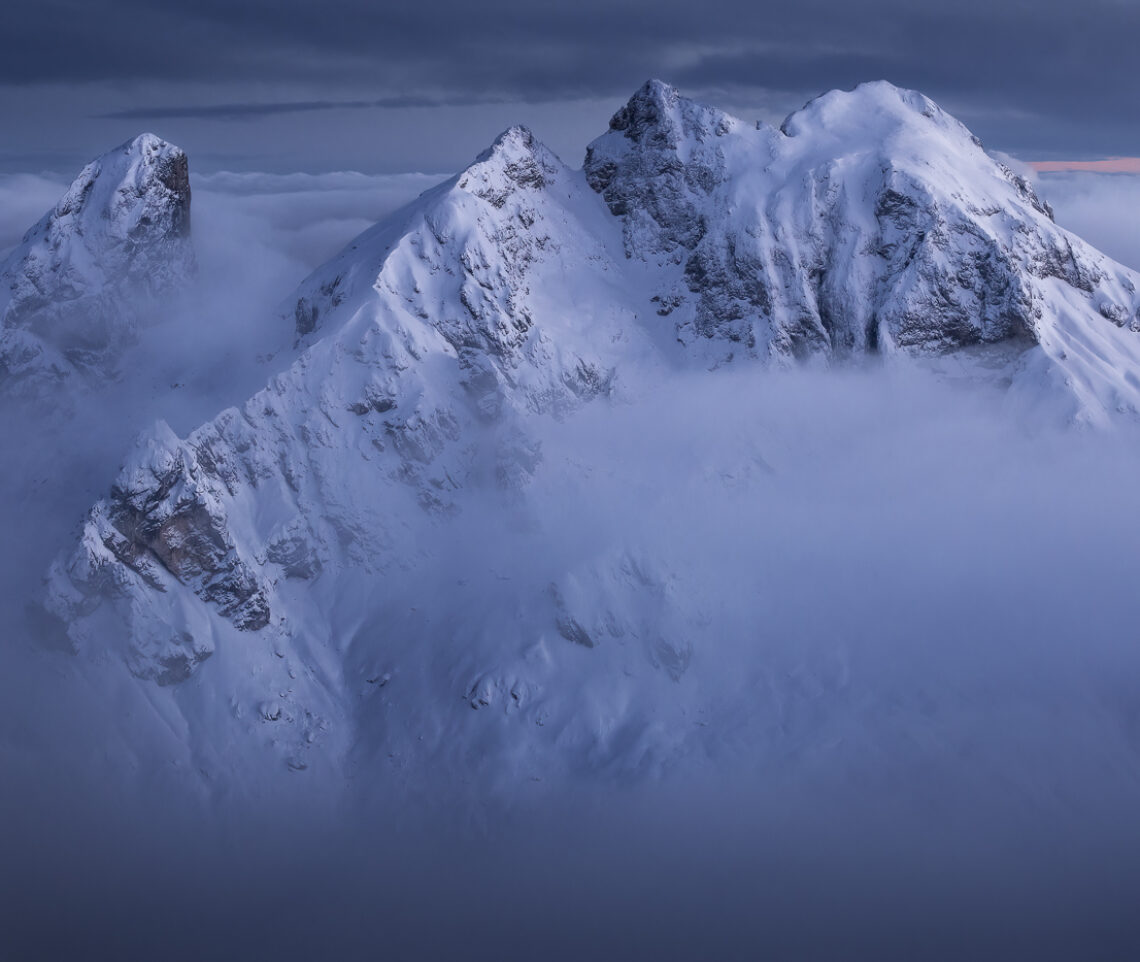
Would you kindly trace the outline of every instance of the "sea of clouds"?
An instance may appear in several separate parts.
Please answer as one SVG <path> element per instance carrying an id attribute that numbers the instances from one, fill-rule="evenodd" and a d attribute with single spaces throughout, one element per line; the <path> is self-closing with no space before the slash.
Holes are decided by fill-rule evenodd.
<path id="1" fill-rule="evenodd" d="M 131 719 L 101 705 L 60 652 L 31 652 L 35 639 L 11 633 L 0 683 L 5 781 L 0 801 L 4 936 L 26 957 L 151 958 L 294 958 L 1074 958 L 1122 958 L 1138 944 L 1129 895 L 1137 883 L 1134 807 L 1140 799 L 1140 650 L 1136 645 L 1140 522 L 1132 494 L 1140 469 L 1135 429 L 1096 434 L 1030 420 L 996 395 L 874 367 L 840 373 L 680 375 L 543 427 L 541 461 L 522 504 L 495 502 L 431 531 L 440 584 L 463 569 L 502 593 L 502 575 L 534 585 L 625 551 L 652 558 L 668 574 L 675 607 L 701 610 L 688 668 L 675 696 L 701 706 L 720 693 L 756 708 L 723 736 L 724 753 L 647 784 L 586 783 L 499 814 L 447 819 L 377 802 L 343 802 L 332 819 L 281 798 L 209 809 L 76 775 L 57 743 L 73 740 L 98 772 L 98 755 L 129 743 Z M 179 389 L 135 395 L 77 415 L 82 431 L 5 423 L 0 438 L 10 466 L 0 489 L 4 623 L 14 626 L 52 555 L 68 543 L 85 507 L 108 486 L 131 433 L 161 415 L 184 433 L 222 404 L 244 399 L 274 362 L 251 359 L 291 340 L 276 307 L 301 278 L 360 231 L 436 182 L 431 176 L 245 174 L 194 178 L 194 227 L 204 291 L 192 328 L 144 343 L 146 362 Z M 1129 266 L 1140 267 L 1140 242 L 1128 217 L 1140 198 L 1140 178 L 1079 174 L 1040 178 L 1059 221 Z M 61 194 L 62 178 L 22 175 L 0 178 L 0 250 L 10 246 Z M 430 605 L 436 583 L 407 584 Z M 209 363 L 184 361 L 192 344 Z"/>

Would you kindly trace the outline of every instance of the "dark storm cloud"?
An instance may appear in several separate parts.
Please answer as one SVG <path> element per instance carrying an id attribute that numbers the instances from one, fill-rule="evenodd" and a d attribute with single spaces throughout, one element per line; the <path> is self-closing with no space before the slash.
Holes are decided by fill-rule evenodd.
<path id="1" fill-rule="evenodd" d="M 662 76 L 691 90 L 780 91 L 806 94 L 880 77 L 924 90 L 971 118 L 1003 110 L 1020 114 L 1021 120 L 981 120 L 983 135 L 1041 150 L 1084 131 L 1091 142 L 1111 141 L 1118 152 L 1140 152 L 1134 44 L 1140 33 L 1140 5 L 1127 0 L 912 2 L 900 0 L 807 0 L 798 4 L 676 0 L 616 5 L 595 0 L 549 5 L 496 0 L 476 5 L 447 0 L 424 5 L 345 0 L 315 4 L 305 0 L 200 0 L 193 5 L 136 0 L 50 0 L 9 9 L 0 43 L 0 80 L 15 83 L 118 81 L 304 82 L 318 95 L 311 100 L 209 107 L 176 104 L 167 115 L 231 117 L 372 105 L 464 103 L 491 98 L 532 101 L 626 95 L 648 76 Z M 376 101 L 327 96 L 337 86 L 378 90 Z"/>
<path id="2" fill-rule="evenodd" d="M 325 100 L 255 103 L 227 103 L 185 106 L 174 105 L 132 108 L 99 115 L 107 119 L 138 120 L 181 118 L 240 120 L 256 117 L 329 110 L 397 109 L 441 106 L 445 105 L 460 106 L 502 102 L 501 98 L 484 98 L 457 96 L 446 98 L 411 95 L 405 95 L 363 100 Z"/>

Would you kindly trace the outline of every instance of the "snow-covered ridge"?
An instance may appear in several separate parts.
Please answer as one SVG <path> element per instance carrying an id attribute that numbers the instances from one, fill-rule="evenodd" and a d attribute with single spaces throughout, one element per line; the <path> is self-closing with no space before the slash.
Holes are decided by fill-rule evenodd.
<path id="1" fill-rule="evenodd" d="M 463 172 L 368 231 L 300 285 L 282 320 L 297 332 L 297 352 L 260 392 L 181 439 L 163 426 L 139 443 L 110 494 L 90 511 L 79 546 L 53 566 L 46 597 L 76 653 L 94 655 L 111 645 L 136 676 L 167 686 L 207 672 L 237 705 L 263 704 L 272 689 L 273 745 L 296 768 L 354 745 L 355 693 L 394 659 L 427 678 L 416 711 L 450 714 L 452 697 L 472 709 L 496 700 L 526 715 L 543 712 L 537 693 L 586 655 L 614 670 L 597 639 L 648 638 L 646 657 L 665 684 L 688 670 L 690 624 L 662 629 L 655 614 L 670 596 L 668 571 L 622 550 L 552 574 L 541 590 L 517 601 L 519 622 L 541 640 L 532 664 L 495 650 L 492 628 L 469 627 L 445 597 L 438 637 L 411 619 L 398 640 L 387 617 L 443 563 L 422 546 L 488 499 L 526 504 L 529 483 L 542 459 L 544 426 L 586 404 L 635 395 L 670 371 L 710 372 L 726 366 L 830 365 L 865 356 L 933 366 L 957 375 L 1010 386 L 1011 398 L 1090 423 L 1140 411 L 1140 278 L 1058 227 L 1030 185 L 991 159 L 967 130 L 921 95 L 880 83 L 825 95 L 774 127 L 746 124 L 654 80 L 638 91 L 588 149 L 583 170 L 571 170 L 523 128 L 512 128 Z M 461 638 L 497 669 L 461 680 L 444 643 Z M 252 742 L 262 729 L 242 722 Z"/>
<path id="2" fill-rule="evenodd" d="M 681 341 L 718 360 L 745 354 L 778 361 L 905 353 L 922 358 L 989 346 L 995 361 L 1007 353 L 1018 388 L 1043 376 L 1065 384 L 1078 417 L 1098 422 L 1115 410 L 1140 411 L 1140 396 L 1123 374 L 1136 360 L 1140 307 L 1135 275 L 1058 227 L 1028 183 L 989 157 L 971 132 L 922 95 L 881 82 L 822 95 L 788 118 L 779 130 L 762 124 L 751 127 L 712 109 L 691 103 L 656 80 L 642 88 L 587 151 L 585 176 L 622 220 L 627 256 L 652 264 L 661 286 L 654 297 Z M 1120 357 L 1116 371 L 1088 355 Z M 1035 343 L 1042 349 L 1028 354 L 1021 349 Z"/>
<path id="3" fill-rule="evenodd" d="M 86 166 L 53 210 L 49 211 L 0 266 L 0 378 L 11 380 L 61 379 L 77 368 L 101 378 L 115 375 L 123 348 L 133 340 L 137 326 L 161 310 L 163 300 L 177 294 L 193 274 L 195 260 L 190 241 L 190 186 L 185 152 L 151 134 L 143 134 L 111 151 Z"/>
<path id="4" fill-rule="evenodd" d="M 216 612 L 241 631 L 282 630 L 276 593 L 264 577 L 266 563 L 286 579 L 308 580 L 353 558 L 357 564 L 377 565 L 369 539 L 390 540 L 391 508 L 405 498 L 429 519 L 459 510 L 468 482 L 514 485 L 537 454 L 518 421 L 536 413 L 556 412 L 609 390 L 617 355 L 630 353 L 632 319 L 620 299 L 583 296 L 604 290 L 617 234 L 585 183 L 519 127 L 507 132 L 462 175 L 424 195 L 422 199 L 364 236 L 302 287 L 295 319 L 306 345 L 296 362 L 239 410 L 228 410 L 182 442 L 162 427 L 132 455 L 109 499 L 91 514 L 81 550 L 56 571 L 51 601 L 78 647 L 99 643 L 106 599 L 117 597 L 130 640 L 128 662 L 137 675 L 166 682 L 183 677 L 215 648 Z M 188 628 L 186 602 L 208 616 Z M 375 500 L 377 484 L 391 489 L 383 505 Z M 559 316 L 565 304 L 579 306 L 570 316 Z"/>

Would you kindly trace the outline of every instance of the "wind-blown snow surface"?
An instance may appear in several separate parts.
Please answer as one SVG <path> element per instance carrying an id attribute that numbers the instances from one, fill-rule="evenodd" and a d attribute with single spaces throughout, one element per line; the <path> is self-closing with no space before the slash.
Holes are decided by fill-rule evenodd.
<path id="1" fill-rule="evenodd" d="M 370 230 L 300 286 L 282 319 L 298 342 L 259 363 L 274 370 L 263 389 L 181 438 L 163 424 L 143 437 L 50 572 L 32 630 L 15 644 L 3 696 L 18 720 L 3 748 L 16 784 L 37 782 L 40 755 L 59 760 L 69 792 L 102 781 L 179 805 L 251 799 L 263 810 L 300 799 L 372 805 L 401 799 L 477 822 L 505 809 L 548 806 L 632 784 L 650 801 L 694 783 L 725 784 L 752 809 L 747 831 L 769 833 L 787 811 L 805 814 L 793 835 L 857 812 L 879 812 L 922 833 L 949 824 L 947 850 L 975 824 L 1090 825 L 1088 850 L 1105 845 L 1140 795 L 1135 572 L 1138 521 L 1126 502 L 1136 474 L 1136 276 L 1057 227 L 1027 184 L 989 159 L 963 128 L 921 96 L 878 84 L 820 98 L 777 129 L 751 127 L 651 82 L 619 113 L 576 172 L 515 127 L 465 171 Z M 2 500 L 33 558 L 45 553 L 21 495 Z M 25 581 L 21 551 L 5 561 Z"/>

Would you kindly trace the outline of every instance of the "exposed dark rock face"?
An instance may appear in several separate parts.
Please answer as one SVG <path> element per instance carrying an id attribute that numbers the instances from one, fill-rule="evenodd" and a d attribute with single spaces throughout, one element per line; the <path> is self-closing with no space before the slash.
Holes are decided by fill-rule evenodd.
<path id="1" fill-rule="evenodd" d="M 270 611 L 263 589 L 246 564 L 239 559 L 227 531 L 225 516 L 211 508 L 197 484 L 195 475 L 208 469 L 201 464 L 189 465 L 180 453 L 165 463 L 161 472 L 151 474 L 145 485 L 131 489 L 114 486 L 108 502 L 108 518 L 112 529 L 104 535 L 104 544 L 120 561 L 136 572 L 153 588 L 165 590 L 162 580 L 155 573 L 155 563 L 214 607 L 242 630 L 257 630 L 269 623 Z"/>
<path id="2" fill-rule="evenodd" d="M 630 218 L 626 233 L 628 253 L 645 253 L 640 232 L 648 229 L 652 246 L 679 261 L 678 250 L 692 251 L 707 233 L 708 200 L 725 173 L 723 157 L 717 150 L 716 139 L 730 132 L 734 121 L 719 111 L 683 100 L 676 91 L 657 81 L 650 81 L 610 120 L 610 133 L 621 138 L 621 148 L 598 140 L 588 148 L 584 169 L 588 184 L 602 195 L 614 215 Z"/>
<path id="3" fill-rule="evenodd" d="M 972 345 L 1032 337 L 1034 322 L 1032 296 L 1020 279 L 1013 253 L 980 227 L 953 209 L 947 210 L 914 179 L 891 172 L 873 210 L 879 226 L 881 245 L 877 253 L 887 262 L 880 283 L 878 320 L 885 325 L 897 346 L 922 350 L 945 351 Z"/>
<path id="4" fill-rule="evenodd" d="M 186 154 L 180 150 L 167 152 L 161 155 L 155 164 L 157 178 L 170 194 L 171 226 L 171 235 L 179 237 L 189 237 L 191 232 L 191 194 L 188 159 Z M 150 218 L 147 214 L 140 226 L 150 226 Z"/>

